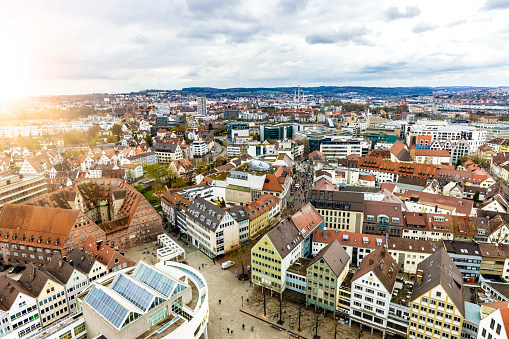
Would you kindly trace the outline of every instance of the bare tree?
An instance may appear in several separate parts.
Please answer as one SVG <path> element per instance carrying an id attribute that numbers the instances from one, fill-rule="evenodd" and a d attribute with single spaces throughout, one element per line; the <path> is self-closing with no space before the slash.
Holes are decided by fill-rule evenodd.
<path id="1" fill-rule="evenodd" d="M 245 271 L 245 265 L 246 257 L 247 246 L 243 243 L 239 243 L 233 254 L 234 258 L 236 262 L 240 263 L 242 270 L 241 274 L 238 276 L 239 280 L 240 280 L 244 281 L 249 279 L 249 275 Z"/>

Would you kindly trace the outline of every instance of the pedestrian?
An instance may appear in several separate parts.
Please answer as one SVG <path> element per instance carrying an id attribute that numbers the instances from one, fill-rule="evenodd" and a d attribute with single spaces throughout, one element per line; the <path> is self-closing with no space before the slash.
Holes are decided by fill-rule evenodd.
<path id="1" fill-rule="evenodd" d="M 251 329 L 251 331 L 254 331 L 254 326 L 252 326 Z"/>
<path id="2" fill-rule="evenodd" d="M 199 265 L 199 270 L 201 270 L 201 267 Z"/>
<path id="3" fill-rule="evenodd" d="M 245 325 L 243 323 L 242 325 L 242 329 L 244 330 L 245 329 Z"/>
<path id="4" fill-rule="evenodd" d="M 221 304 L 221 299 L 219 299 L 219 304 Z"/>
<path id="5" fill-rule="evenodd" d="M 230 329 L 228 327 L 227 329 L 228 335 L 230 333 Z"/>
<path id="6" fill-rule="evenodd" d="M 233 335 L 233 330 L 231 330 L 231 334 Z"/>
<path id="7" fill-rule="evenodd" d="M 202 262 L 202 267 L 203 269 L 204 265 Z"/>
<path id="8" fill-rule="evenodd" d="M 249 304 L 249 298 L 247 298 L 246 302 L 247 300 L 247 304 Z"/>

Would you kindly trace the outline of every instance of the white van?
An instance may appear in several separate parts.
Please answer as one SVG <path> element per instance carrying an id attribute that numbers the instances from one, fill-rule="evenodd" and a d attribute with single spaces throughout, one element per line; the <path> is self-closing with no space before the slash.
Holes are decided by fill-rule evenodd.
<path id="1" fill-rule="evenodd" d="M 222 263 L 222 269 L 227 269 L 235 265 L 236 264 L 232 261 L 225 261 L 227 262 Z"/>

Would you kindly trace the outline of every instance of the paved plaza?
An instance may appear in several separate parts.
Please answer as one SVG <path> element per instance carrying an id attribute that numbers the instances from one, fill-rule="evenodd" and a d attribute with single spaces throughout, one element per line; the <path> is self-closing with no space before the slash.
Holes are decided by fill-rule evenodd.
<path id="1" fill-rule="evenodd" d="M 291 323 L 294 328 L 292 331 L 287 320 L 282 326 L 283 330 L 272 329 L 271 324 L 277 325 L 277 319 L 274 319 L 277 299 L 267 294 L 267 318 L 263 318 L 263 307 L 251 301 L 249 306 L 246 299 L 253 296 L 253 289 L 248 282 L 241 282 L 235 276 L 235 271 L 240 272 L 240 267 L 233 267 L 227 270 L 222 270 L 219 262 L 214 265 L 211 260 L 199 251 L 193 251 L 185 256 L 188 264 L 196 268 L 200 267 L 201 272 L 207 281 L 209 289 L 210 319 L 208 330 L 209 338 L 238 337 L 243 338 L 284 338 L 295 337 L 286 330 L 306 338 L 312 338 L 314 333 L 315 316 L 311 308 L 305 309 L 303 313 L 301 325 L 303 329 L 302 333 L 297 332 L 295 308 L 286 301 L 285 310 L 295 312 Z M 321 338 L 334 338 L 334 321 L 330 316 L 326 318 L 320 317 L 319 334 Z M 355 326 L 351 327 L 339 323 L 337 338 L 359 338 L 359 328 Z M 367 331 L 361 338 L 381 338 L 380 332 L 370 335 Z M 228 334 L 227 328 L 233 330 L 233 334 Z M 255 329 L 252 333 L 250 330 L 252 325 Z M 242 331 L 242 324 L 246 326 Z M 200 264 L 204 264 L 203 269 Z"/>

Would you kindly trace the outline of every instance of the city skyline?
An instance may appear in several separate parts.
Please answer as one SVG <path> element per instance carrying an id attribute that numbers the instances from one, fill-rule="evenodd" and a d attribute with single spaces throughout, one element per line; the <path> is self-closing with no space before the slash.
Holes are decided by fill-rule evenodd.
<path id="1" fill-rule="evenodd" d="M 258 87 L 338 85 L 381 86 L 504 86 L 509 74 L 509 68 L 506 64 L 509 26 L 504 18 L 509 10 L 509 0 L 451 3 L 433 1 L 427 2 L 365 1 L 352 7 L 350 3 L 327 1 L 219 1 L 188 0 L 168 3 L 156 1 L 140 5 L 134 2 L 107 2 L 68 3 L 63 1 L 8 3 L 0 4 L 0 27 L 4 33 L 0 38 L 0 44 L 10 47 L 0 58 L 0 100 L 26 96 L 104 92 L 117 93 L 147 88 L 178 89 L 185 87 Z"/>

